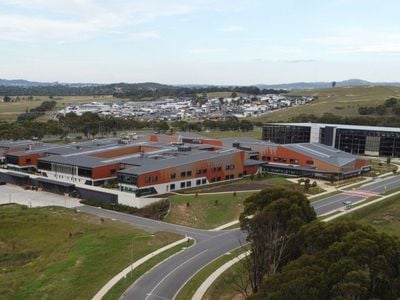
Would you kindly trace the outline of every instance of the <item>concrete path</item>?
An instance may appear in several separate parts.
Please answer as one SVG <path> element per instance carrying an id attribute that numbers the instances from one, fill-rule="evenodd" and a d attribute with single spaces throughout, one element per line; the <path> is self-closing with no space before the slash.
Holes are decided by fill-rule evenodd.
<path id="1" fill-rule="evenodd" d="M 227 270 L 235 264 L 249 255 L 250 255 L 250 251 L 246 251 L 248 252 L 243 253 L 229 261 L 220 267 L 211 274 L 200 286 L 196 291 L 193 296 L 191 300 L 201 300 L 209 288 L 220 275 L 221 275 Z"/>
<path id="2" fill-rule="evenodd" d="M 230 222 L 222 225 L 210 230 L 211 231 L 216 231 L 223 230 L 234 225 L 239 224 L 240 221 L 239 220 L 235 220 L 235 221 Z"/>

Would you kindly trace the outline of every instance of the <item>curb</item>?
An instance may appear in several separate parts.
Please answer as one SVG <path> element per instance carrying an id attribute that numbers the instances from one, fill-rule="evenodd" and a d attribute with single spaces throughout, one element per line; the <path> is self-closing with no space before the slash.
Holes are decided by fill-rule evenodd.
<path id="1" fill-rule="evenodd" d="M 250 254 L 250 250 L 239 255 L 226 263 L 213 272 L 200 286 L 193 295 L 192 300 L 201 300 L 209 288 L 213 283 L 220 275 L 231 267 L 238 262 L 246 257 Z"/>
<path id="2" fill-rule="evenodd" d="M 150 259 L 159 254 L 167 250 L 185 242 L 189 239 L 186 237 L 182 239 L 167 245 L 152 252 L 136 261 L 132 264 L 127 267 L 108 281 L 95 295 L 92 299 L 93 300 L 101 300 L 111 288 L 128 274 L 133 270 L 135 269 Z"/>

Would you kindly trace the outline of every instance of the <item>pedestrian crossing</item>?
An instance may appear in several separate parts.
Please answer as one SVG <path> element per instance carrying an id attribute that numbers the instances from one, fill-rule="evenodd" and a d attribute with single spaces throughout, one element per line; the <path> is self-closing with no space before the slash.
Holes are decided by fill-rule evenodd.
<path id="1" fill-rule="evenodd" d="M 344 194 L 354 196 L 358 196 L 366 198 L 378 195 L 379 193 L 374 192 L 370 191 L 360 190 L 346 190 L 348 191 L 343 191 Z"/>

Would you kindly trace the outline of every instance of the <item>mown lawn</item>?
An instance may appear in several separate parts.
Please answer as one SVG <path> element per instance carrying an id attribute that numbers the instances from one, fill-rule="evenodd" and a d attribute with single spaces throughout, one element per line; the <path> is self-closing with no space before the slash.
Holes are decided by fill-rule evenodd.
<path id="1" fill-rule="evenodd" d="M 0 298 L 9 299 L 90 299 L 107 281 L 130 263 L 132 254 L 134 261 L 163 246 L 180 238 L 176 235 L 167 233 L 158 233 L 153 236 L 146 232 L 134 228 L 125 224 L 57 207 L 39 208 L 28 208 L 16 205 L 0 206 Z"/>
<path id="2" fill-rule="evenodd" d="M 238 262 L 231 267 L 218 277 L 215 281 L 210 287 L 207 291 L 202 300 L 232 300 L 230 299 L 240 300 L 245 299 L 241 291 L 242 289 L 246 287 L 247 280 L 247 276 L 245 268 L 242 262 Z M 248 286 L 246 290 L 251 291 L 250 286 Z"/>
<path id="3" fill-rule="evenodd" d="M 389 163 L 388 165 L 385 158 L 380 160 L 371 160 L 370 163 L 372 170 L 365 175 L 368 176 L 376 176 L 381 175 L 387 173 L 391 173 L 394 169 L 397 170 L 397 166 Z"/>
<path id="4" fill-rule="evenodd" d="M 211 229 L 235 220 L 238 220 L 239 216 L 243 209 L 243 201 L 253 193 L 250 192 L 246 192 L 242 193 L 228 193 L 208 195 L 204 194 L 200 194 L 196 197 L 195 195 L 174 195 L 169 197 L 171 204 L 171 208 L 170 212 L 165 220 L 167 222 L 198 228 L 207 229 Z"/>
<path id="5" fill-rule="evenodd" d="M 180 191 L 178 192 L 184 194 L 201 193 L 237 191 L 244 191 L 261 190 L 269 187 L 278 186 L 293 187 L 301 189 L 298 185 L 288 180 L 287 178 L 266 173 L 262 176 L 246 177 L 239 180 L 224 182 L 217 183 L 204 187 L 197 187 Z"/>

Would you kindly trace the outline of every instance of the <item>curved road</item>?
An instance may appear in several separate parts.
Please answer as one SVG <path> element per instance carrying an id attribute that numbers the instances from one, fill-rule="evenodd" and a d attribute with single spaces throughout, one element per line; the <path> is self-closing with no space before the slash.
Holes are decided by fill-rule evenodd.
<path id="1" fill-rule="evenodd" d="M 165 231 L 172 232 L 192 237 L 196 240 L 196 244 L 163 262 L 148 272 L 133 284 L 123 295 L 123 299 L 143 299 L 148 300 L 165 299 L 163 300 L 173 299 L 175 295 L 188 279 L 203 267 L 216 258 L 242 245 L 246 236 L 239 230 L 217 231 L 211 231 L 195 229 L 183 226 L 171 224 L 116 212 L 110 211 L 88 206 L 81 206 L 77 208 L 81 211 L 97 215 L 101 217 L 114 219 L 131 224 L 149 231 Z M 355 203 L 373 194 L 379 194 L 400 187 L 400 176 L 393 176 L 386 179 L 379 179 L 371 183 L 366 184 L 356 190 L 349 192 L 344 192 L 315 202 L 311 204 L 319 215 L 325 214 L 333 211 L 342 208 L 344 201 L 351 201 Z"/>

